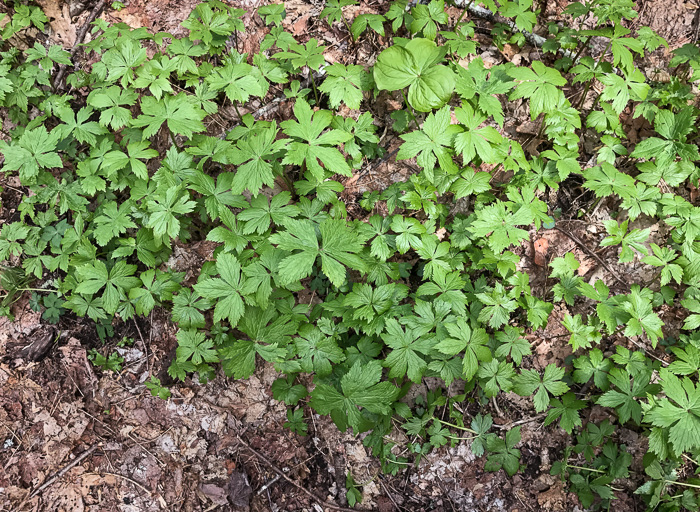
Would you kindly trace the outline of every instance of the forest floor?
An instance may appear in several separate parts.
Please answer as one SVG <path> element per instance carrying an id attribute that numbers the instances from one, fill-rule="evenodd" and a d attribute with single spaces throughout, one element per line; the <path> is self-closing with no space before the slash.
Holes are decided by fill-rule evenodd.
<path id="1" fill-rule="evenodd" d="M 262 366 L 250 380 L 237 381 L 220 376 L 204 386 L 190 379 L 174 386 L 166 371 L 175 353 L 175 328 L 166 312 L 155 310 L 149 318 L 114 324 L 114 332 L 104 343 L 91 323 L 67 314 L 56 327 L 48 324 L 30 308 L 27 296 L 13 305 L 14 321 L 0 321 L 0 511 L 270 511 L 324 511 L 345 507 L 345 474 L 350 471 L 364 494 L 357 509 L 384 511 L 581 511 L 577 498 L 548 470 L 572 439 L 555 426 L 544 427 L 528 401 L 510 393 L 488 407 L 498 425 L 522 425 L 522 462 L 527 469 L 513 477 L 484 471 L 484 460 L 473 457 L 467 442 L 437 450 L 395 475 L 385 475 L 357 437 L 339 432 L 330 419 L 313 414 L 307 437 L 301 437 L 284 428 L 286 407 L 272 398 L 270 387 L 277 375 L 271 366 Z M 330 26 L 318 17 L 324 3 L 289 0 L 285 25 L 302 43 L 313 36 L 329 47 L 326 58 L 347 64 L 372 65 L 384 43 L 377 35 L 353 46 L 343 25 Z M 699 5 L 681 0 L 638 0 L 636 26 L 648 25 L 668 40 L 671 50 L 697 39 Z M 120 12 L 107 8 L 101 18 L 157 32 L 185 33 L 179 25 L 189 14 L 197 0 L 129 0 Z M 581 263 L 580 275 L 614 272 L 627 277 L 641 270 L 621 265 L 611 256 L 605 268 L 583 248 L 597 225 L 571 221 L 565 234 L 551 229 L 546 240 L 552 258 L 573 251 Z M 96 1 L 37 0 L 51 20 L 51 39 L 70 49 Z M 348 181 L 345 194 L 349 213 L 363 191 L 382 188 L 415 172 L 412 162 L 390 160 Z M 507 61 L 529 62 L 541 58 L 541 50 L 533 47 L 497 49 L 490 37 L 490 23 L 475 17 L 480 55 L 488 66 Z M 528 335 L 535 351 L 534 366 L 540 368 L 571 355 L 560 322 L 552 321 L 549 328 Z M 510 104 L 504 129 L 534 155 L 538 127 L 529 121 L 525 109 Z M 169 265 L 194 276 L 213 250 L 209 242 L 176 246 Z M 256 52 L 267 30 L 255 14 L 245 16 L 246 34 L 238 43 L 244 52 Z M 120 373 L 104 372 L 87 359 L 93 347 L 105 352 L 118 351 L 126 361 Z M 532 248 L 522 248 L 523 268 L 531 274 L 531 285 L 546 287 L 546 272 L 532 262 Z M 153 398 L 142 382 L 151 373 L 172 387 L 169 401 Z M 663 48 L 638 66 L 646 73 L 662 73 L 671 53 Z M 624 442 L 637 460 L 646 452 L 645 440 L 630 430 L 620 429 Z M 385 13 L 390 2 L 373 0 L 346 9 L 351 18 L 360 13 Z M 614 506 L 617 512 L 640 510 L 631 483 Z M 9 191 L 3 193 L 0 219 L 14 216 L 18 199 Z M 374 116 L 384 123 L 394 97 L 379 96 Z M 556 20 L 567 1 L 548 2 L 543 19 Z M 644 137 L 645 126 L 628 116 L 627 133 L 631 139 Z M 553 200 L 566 209 L 577 199 L 575 190 L 563 190 Z M 253 12 L 262 3 L 258 0 L 236 0 L 227 3 Z M 268 119 L 284 119 L 291 107 L 282 101 L 278 110 L 270 112 Z M 51 346 L 46 355 L 35 361 L 33 346 Z M 606 413 L 595 406 L 586 420 L 604 419 Z M 574 312 L 558 305 L 553 312 L 553 320 Z M 603 201 L 592 218 L 608 218 Z M 663 320 L 673 329 L 673 310 Z M 124 338 L 134 340 L 132 345 L 117 346 Z M 383 143 L 391 152 L 398 140 Z M 448 9 L 453 20 L 461 11 Z M 223 113 L 219 123 L 230 122 Z"/>

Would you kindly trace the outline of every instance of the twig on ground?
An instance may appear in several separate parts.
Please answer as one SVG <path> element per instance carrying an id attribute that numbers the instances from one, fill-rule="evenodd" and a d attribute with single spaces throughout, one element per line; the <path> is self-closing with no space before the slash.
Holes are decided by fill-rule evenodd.
<path id="1" fill-rule="evenodd" d="M 279 474 L 265 484 L 257 491 L 256 495 L 260 495 L 267 490 L 273 485 L 281 478 Z"/>
<path id="2" fill-rule="evenodd" d="M 144 353 L 146 360 L 146 366 L 149 376 L 150 374 L 150 363 L 148 354 L 149 350 L 146 344 L 145 338 L 144 338 L 140 328 L 137 322 L 135 316 L 133 319 L 134 325 L 135 325 L 141 341 L 143 347 Z"/>
<path id="3" fill-rule="evenodd" d="M 397 511 L 401 512 L 403 510 L 402 509 L 395 500 L 394 498 L 383 481 L 381 477 L 378 480 L 385 493 L 393 504 Z"/>
<path id="4" fill-rule="evenodd" d="M 120 478 L 126 481 L 131 483 L 148 494 L 151 497 L 153 493 L 151 491 L 141 484 L 133 479 L 117 473 L 105 472 L 101 474 L 97 473 L 92 473 L 102 476 L 106 475 Z"/>
<path id="5" fill-rule="evenodd" d="M 554 229 L 566 236 L 582 249 L 590 256 L 600 263 L 618 282 L 628 288 L 628 283 L 626 282 L 615 273 L 609 265 L 593 251 L 586 246 L 583 242 L 574 235 L 555 226 Z"/>
<path id="6" fill-rule="evenodd" d="M 511 422 L 507 424 L 503 425 L 494 424 L 493 427 L 500 430 L 509 430 L 514 427 L 517 426 L 533 422 L 543 418 L 546 416 L 546 412 L 533 417 Z"/>
<path id="7" fill-rule="evenodd" d="M 262 454 L 250 446 L 247 442 L 242 439 L 240 435 L 236 435 L 238 441 L 260 461 L 271 469 L 278 475 L 311 498 L 319 504 L 324 507 L 344 512 L 357 512 L 357 510 L 350 508 L 341 506 L 326 502 L 315 494 L 304 487 L 288 476 L 273 464 Z"/>
<path id="8" fill-rule="evenodd" d="M 77 34 L 76 40 L 70 52 L 71 58 L 75 56 L 86 35 L 90 25 L 94 22 L 97 17 L 100 16 L 107 4 L 107 0 L 100 0 L 94 7 L 84 24 L 79 30 Z M 59 68 L 53 83 L 55 90 L 59 87 L 62 79 L 66 72 L 67 66 L 63 63 Z"/>
<path id="9" fill-rule="evenodd" d="M 93 445 L 82 453 L 60 470 L 47 479 L 43 484 L 33 491 L 29 496 L 30 499 L 36 496 L 54 483 L 74 467 L 90 456 L 97 448 L 102 446 L 102 442 Z"/>

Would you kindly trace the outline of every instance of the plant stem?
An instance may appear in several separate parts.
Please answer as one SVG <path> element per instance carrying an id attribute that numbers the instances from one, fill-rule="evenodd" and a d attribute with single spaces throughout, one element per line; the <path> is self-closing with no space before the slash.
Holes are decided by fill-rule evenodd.
<path id="1" fill-rule="evenodd" d="M 570 468 L 588 471 L 598 473 L 604 473 L 604 471 L 586 467 L 574 465 L 571 465 L 567 464 L 567 467 Z"/>
<path id="2" fill-rule="evenodd" d="M 588 45 L 590 42 L 593 36 L 589 36 L 580 48 L 574 57 L 574 58 L 570 67 L 567 71 L 570 71 L 571 69 L 576 63 L 580 57 L 582 53 Z"/>
<path id="3" fill-rule="evenodd" d="M 587 82 L 583 93 L 580 101 L 577 108 L 580 110 L 585 102 L 589 89 L 595 77 L 593 77 Z M 610 40 L 607 46 L 597 60 L 593 70 L 597 70 L 601 62 L 603 57 L 606 55 L 612 44 L 612 40 Z"/>
<path id="4" fill-rule="evenodd" d="M 243 123 L 242 122 L 242 116 L 238 108 L 238 102 L 234 100 L 233 105 L 235 110 L 239 118 L 239 122 Z"/>
<path id="5" fill-rule="evenodd" d="M 471 429 L 447 422 L 438 418 L 433 419 L 444 425 L 459 429 L 473 434 L 477 436 L 480 435 L 475 431 Z"/>
<path id="6" fill-rule="evenodd" d="M 319 103 L 319 98 L 317 88 L 315 83 L 314 74 L 313 70 L 310 67 L 309 70 L 311 80 L 312 88 L 313 86 L 314 95 L 316 102 L 317 107 Z"/>
<path id="7" fill-rule="evenodd" d="M 354 43 L 356 42 L 350 26 L 344 15 L 341 10 L 341 16 L 342 20 L 348 31 L 352 41 Z"/>
<path id="8" fill-rule="evenodd" d="M 174 146 L 179 150 L 181 150 L 180 146 L 178 144 L 172 131 L 168 128 L 168 132 L 170 136 L 170 138 Z"/>
<path id="9" fill-rule="evenodd" d="M 418 128 L 418 124 L 416 116 L 413 110 L 413 109 L 408 102 L 403 90 L 401 88 L 401 92 L 404 103 L 406 106 L 410 115 L 416 126 L 416 128 Z"/>
<path id="10" fill-rule="evenodd" d="M 691 484 L 682 482 L 674 481 L 666 479 L 664 479 L 664 483 L 674 485 L 683 486 L 692 488 L 696 489 L 700 489 L 700 485 Z"/>
<path id="11" fill-rule="evenodd" d="M 467 13 L 469 9 L 473 2 L 473 0 L 469 0 L 471 1 L 466 5 L 461 14 L 457 20 L 455 24 L 455 28 L 457 28 L 457 27 Z"/>
<path id="12" fill-rule="evenodd" d="M 478 436 L 463 437 L 459 437 L 447 435 L 445 435 L 446 438 L 454 440 L 472 440 L 476 438 Z"/>

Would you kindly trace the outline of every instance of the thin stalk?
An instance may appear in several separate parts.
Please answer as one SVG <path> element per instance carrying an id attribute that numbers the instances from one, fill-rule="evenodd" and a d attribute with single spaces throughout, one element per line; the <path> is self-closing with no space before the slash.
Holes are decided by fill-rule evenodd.
<path id="1" fill-rule="evenodd" d="M 57 292 L 60 290 L 54 289 L 50 289 L 26 288 L 17 288 L 17 291 L 25 292 L 26 291 L 46 292 Z"/>
<path id="2" fill-rule="evenodd" d="M 595 469 L 591 468 L 567 464 L 567 467 L 570 468 L 588 471 L 598 473 L 605 473 L 605 471 Z"/>
<path id="3" fill-rule="evenodd" d="M 695 464 L 696 466 L 700 466 L 700 463 L 694 459 L 685 454 L 682 454 L 683 458 L 684 458 L 689 461 Z"/>
<path id="4" fill-rule="evenodd" d="M 313 69 L 309 68 L 309 71 L 312 85 L 316 102 L 317 107 L 319 103 L 319 98 L 317 88 L 315 82 Z"/>
<path id="5" fill-rule="evenodd" d="M 574 66 L 580 57 L 583 52 L 590 42 L 593 36 L 589 36 L 580 48 L 574 57 L 572 64 L 568 71 Z"/>
<path id="6" fill-rule="evenodd" d="M 447 435 L 445 435 L 446 438 L 456 440 L 472 440 L 476 438 L 478 436 L 463 437 L 459 437 Z"/>
<path id="7" fill-rule="evenodd" d="M 447 422 L 438 418 L 433 419 L 444 425 L 452 427 L 461 430 L 471 433 L 477 436 L 480 435 L 475 431 L 469 428 L 460 426 L 458 425 Z"/>
<path id="8" fill-rule="evenodd" d="M 457 20 L 455 24 L 455 28 L 457 28 L 459 24 L 462 20 L 464 18 L 473 2 L 473 0 L 470 0 L 470 1 L 463 10 L 461 14 Z"/>
<path id="9" fill-rule="evenodd" d="M 682 482 L 674 481 L 666 479 L 664 479 L 664 483 L 674 485 L 682 486 L 696 489 L 700 489 L 700 485 L 691 484 Z"/>
<path id="10" fill-rule="evenodd" d="M 348 31 L 352 41 L 354 43 L 356 42 L 350 26 L 342 11 L 341 12 L 341 16 L 342 20 Z"/>
<path id="11" fill-rule="evenodd" d="M 172 131 L 168 128 L 168 133 L 169 133 L 172 144 L 179 150 L 181 150 L 182 149 L 177 142 L 174 135 Z"/>
<path id="12" fill-rule="evenodd" d="M 583 93 L 577 109 L 581 109 L 586 100 L 587 94 L 594 79 L 596 78 L 594 77 L 587 82 Z M 596 62 L 594 69 L 598 68 L 601 62 L 603 57 L 606 55 L 610 48 L 613 40 L 610 40 L 607 46 L 602 54 L 601 54 Z"/>
<path id="13" fill-rule="evenodd" d="M 233 105 L 235 110 L 239 118 L 239 122 L 243 123 L 242 122 L 242 116 L 238 108 L 238 102 L 234 100 Z"/>
<path id="14" fill-rule="evenodd" d="M 413 109 L 408 102 L 403 90 L 401 88 L 401 92 L 404 103 L 408 109 L 409 114 L 410 114 L 412 119 L 418 128 L 418 124 L 416 116 L 413 110 Z"/>

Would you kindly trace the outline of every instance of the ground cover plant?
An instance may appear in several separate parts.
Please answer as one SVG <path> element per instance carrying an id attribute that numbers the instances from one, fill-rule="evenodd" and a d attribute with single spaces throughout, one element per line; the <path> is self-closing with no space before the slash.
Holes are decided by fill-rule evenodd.
<path id="1" fill-rule="evenodd" d="M 289 406 L 287 427 L 304 435 L 310 414 L 330 415 L 338 428 L 360 435 L 388 473 L 396 473 L 439 447 L 469 441 L 473 454 L 486 457 L 486 469 L 514 475 L 525 468 L 520 455 L 521 426 L 496 429 L 489 407 L 508 392 L 530 399 L 533 418 L 566 431 L 575 440 L 552 466 L 587 509 L 609 509 L 628 480 L 649 510 L 696 510 L 700 448 L 700 210 L 694 203 L 699 180 L 696 85 L 700 77 L 700 48 L 689 43 L 673 53 L 670 81 L 656 82 L 642 73 L 635 62 L 666 43 L 648 27 L 626 28 L 636 14 L 632 0 L 597 0 L 570 3 L 565 14 L 589 21 L 590 29 L 549 26 L 540 62 L 489 66 L 478 56 L 473 22 L 450 23 L 443 1 L 391 3 L 384 14 L 344 15 L 352 0 L 328 1 L 320 17 L 344 27 L 353 43 L 378 34 L 386 42 L 374 62 L 351 65 L 327 62 L 323 43 L 313 38 L 302 43 L 282 28 L 283 4 L 261 6 L 258 13 L 270 29 L 257 54 L 240 53 L 243 11 L 213 0 L 199 4 L 183 24 L 190 35 L 181 37 L 95 20 L 84 63 L 59 46 L 37 44 L 20 51 L 16 40 L 49 21 L 37 5 L 15 2 L 0 31 L 0 106 L 3 110 L 2 174 L 19 179 L 19 213 L 0 228 L 2 307 L 5 316 L 25 293 L 47 324 L 69 315 L 88 318 L 107 337 L 114 321 L 148 316 L 156 308 L 167 310 L 178 327 L 176 355 L 167 370 L 171 379 L 209 381 L 220 371 L 232 379 L 248 379 L 265 360 L 280 373 L 271 393 Z M 602 222 L 598 246 L 585 249 L 606 268 L 604 274 L 585 280 L 575 253 L 549 258 L 541 235 L 576 222 L 593 223 L 596 208 L 604 202 L 615 216 Z M 459 3 L 465 10 L 479 3 L 500 17 L 493 36 L 499 45 L 522 45 L 539 20 L 532 0 Z M 416 163 L 411 179 L 365 193 L 350 207 L 345 187 L 349 179 L 392 157 Z M 559 321 L 573 355 L 540 369 L 532 364 L 532 335 Z M 169 266 L 174 247 L 204 240 L 217 244 L 211 258 L 191 280 Z M 504 131 L 504 104 L 521 101 L 538 127 L 534 152 Z M 648 438 L 648 452 L 637 467 L 616 433 L 623 426 Z M 387 93 L 399 100 L 383 135 L 372 105 Z M 581 190 L 582 206 L 568 209 L 549 198 L 572 183 Z M 259 112 L 280 98 L 293 105 L 287 119 L 261 121 Z M 632 144 L 622 124 L 625 117 L 647 122 L 650 135 Z M 600 255 L 615 263 L 644 266 L 650 278 L 620 277 Z M 106 370 L 119 370 L 123 361 L 117 353 L 91 352 L 92 361 Z M 143 383 L 154 395 L 168 400 L 169 386 L 154 373 Z M 397 429 L 409 436 L 410 454 L 397 455 L 392 434 Z M 222 128 L 210 121 L 231 105 L 236 123 Z M 425 379 L 440 383 L 422 397 L 405 399 Z M 593 406 L 605 409 L 612 420 L 582 421 Z M 522 262 L 545 274 L 544 286 L 536 286 Z M 388 131 L 402 142 L 394 154 L 382 143 Z M 357 483 L 348 475 L 348 503 L 358 501 Z M 554 310 L 577 305 L 581 313 L 554 318 Z M 683 321 L 672 334 L 663 319 L 675 315 Z"/>

